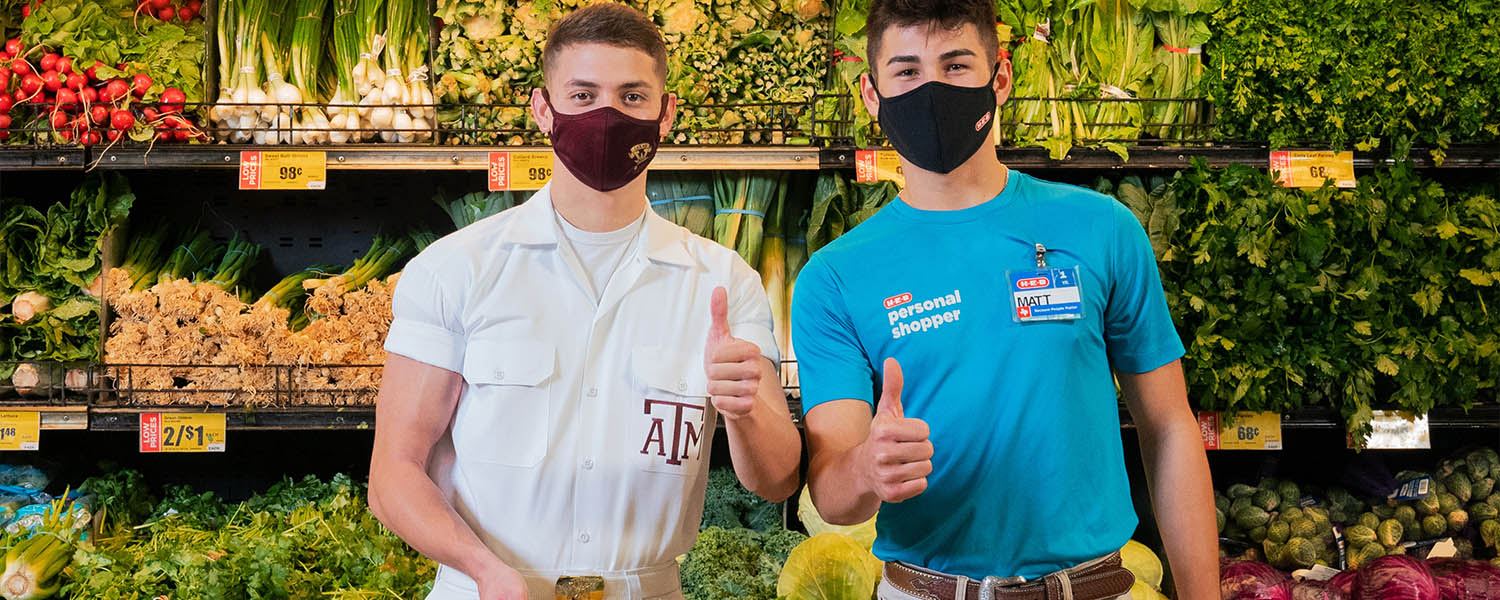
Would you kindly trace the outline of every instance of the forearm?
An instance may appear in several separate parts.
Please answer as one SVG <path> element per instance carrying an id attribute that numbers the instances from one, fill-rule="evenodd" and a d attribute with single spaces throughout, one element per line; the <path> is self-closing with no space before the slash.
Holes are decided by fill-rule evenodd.
<path id="1" fill-rule="evenodd" d="M 372 465 L 369 490 L 372 511 L 382 523 L 420 553 L 441 564 L 455 568 L 478 581 L 506 566 L 486 547 L 473 530 L 455 511 L 420 464 L 393 460 Z"/>
<path id="2" fill-rule="evenodd" d="M 809 485 L 820 515 L 828 523 L 838 525 L 852 525 L 865 522 L 874 517 L 878 511 L 881 503 L 870 482 L 863 477 L 858 466 L 860 447 L 856 446 L 841 450 L 829 449 L 814 453 L 809 470 Z"/>
<path id="3" fill-rule="evenodd" d="M 786 399 L 773 371 L 769 379 L 772 385 L 762 385 L 753 411 L 746 416 L 727 421 L 726 426 L 733 465 L 737 476 L 746 488 L 762 497 L 775 502 L 785 500 L 796 491 L 798 483 L 798 468 L 801 457 L 801 439 L 788 413 L 774 408 L 778 404 L 785 407 Z"/>
<path id="4" fill-rule="evenodd" d="M 1182 600 L 1206 600 L 1219 598 L 1218 563 L 1218 547 L 1211 476 L 1199 431 L 1193 422 L 1176 419 L 1169 430 L 1141 433 L 1141 447 L 1156 517 L 1169 562 L 1178 598 Z"/>

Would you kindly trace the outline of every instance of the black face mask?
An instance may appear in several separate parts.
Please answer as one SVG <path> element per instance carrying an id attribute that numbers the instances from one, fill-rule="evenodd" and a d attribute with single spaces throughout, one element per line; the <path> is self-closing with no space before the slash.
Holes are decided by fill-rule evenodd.
<path id="1" fill-rule="evenodd" d="M 900 155 L 921 169 L 943 174 L 949 173 L 965 162 L 989 140 L 997 104 L 997 97 L 991 85 L 972 88 L 931 81 L 903 94 L 888 98 L 881 96 L 879 122 L 884 133 Z"/>

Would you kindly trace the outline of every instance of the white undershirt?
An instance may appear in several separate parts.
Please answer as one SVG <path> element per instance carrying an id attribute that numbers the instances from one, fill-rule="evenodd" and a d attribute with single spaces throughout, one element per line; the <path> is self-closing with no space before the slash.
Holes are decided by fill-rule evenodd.
<path id="1" fill-rule="evenodd" d="M 559 215 L 556 219 L 563 235 L 566 249 L 570 251 L 588 277 L 589 291 L 596 302 L 601 300 L 603 293 L 612 277 L 626 261 L 627 256 L 634 251 L 635 242 L 644 224 L 645 216 L 644 211 L 641 217 L 620 229 L 607 232 L 590 232 L 577 228 Z"/>

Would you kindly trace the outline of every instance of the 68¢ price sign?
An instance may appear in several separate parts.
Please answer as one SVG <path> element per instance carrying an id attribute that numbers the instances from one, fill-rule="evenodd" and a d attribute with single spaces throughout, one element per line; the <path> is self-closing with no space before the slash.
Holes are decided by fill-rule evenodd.
<path id="1" fill-rule="evenodd" d="M 1281 416 L 1278 412 L 1240 412 L 1230 419 L 1219 413 L 1205 411 L 1198 414 L 1200 432 L 1204 440 L 1205 450 L 1282 450 Z"/>
<path id="2" fill-rule="evenodd" d="M 140 417 L 140 453 L 185 452 L 225 452 L 225 415 L 221 413 L 142 413 Z"/>

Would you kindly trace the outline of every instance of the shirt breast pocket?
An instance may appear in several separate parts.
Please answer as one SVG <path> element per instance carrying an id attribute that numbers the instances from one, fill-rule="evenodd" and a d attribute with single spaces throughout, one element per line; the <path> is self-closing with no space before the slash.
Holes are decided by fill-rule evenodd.
<path id="1" fill-rule="evenodd" d="M 547 453 L 550 424 L 551 385 L 556 369 L 556 351 L 553 345 L 540 341 L 495 340 L 477 339 L 470 341 L 466 349 L 462 373 L 467 383 L 467 388 L 454 422 L 453 439 L 458 458 L 515 467 L 533 467 L 540 463 Z"/>
<path id="2" fill-rule="evenodd" d="M 632 350 L 631 371 L 640 397 L 636 400 L 640 417 L 633 420 L 634 440 L 637 461 L 645 471 L 682 476 L 696 476 L 706 463 L 710 451 L 715 420 L 709 400 L 702 356 L 659 346 L 641 346 Z"/>

